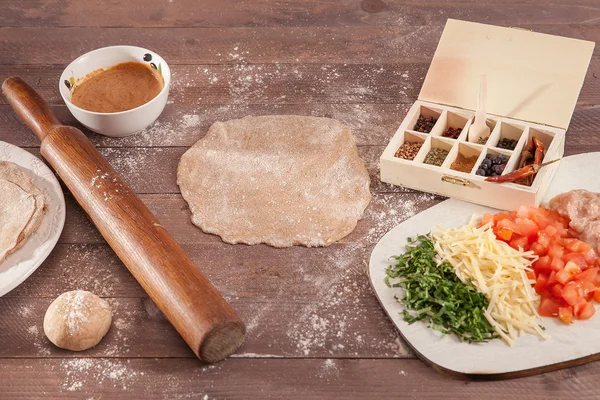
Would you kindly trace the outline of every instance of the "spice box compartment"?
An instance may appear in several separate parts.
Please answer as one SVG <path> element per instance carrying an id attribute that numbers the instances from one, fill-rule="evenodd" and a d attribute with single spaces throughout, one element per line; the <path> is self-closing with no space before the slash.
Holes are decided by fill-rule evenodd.
<path id="1" fill-rule="evenodd" d="M 515 209 L 522 205 L 534 206 L 539 204 L 540 198 L 539 193 L 544 192 L 550 182 L 558 163 L 549 165 L 541 169 L 536 175 L 531 186 L 514 183 L 497 183 L 485 181 L 486 176 L 481 176 L 476 173 L 487 155 L 494 156 L 502 154 L 506 161 L 502 176 L 518 168 L 522 153 L 534 135 L 544 144 L 544 163 L 563 155 L 565 130 L 488 114 L 486 122 L 492 131 L 484 144 L 467 142 L 468 132 L 474 120 L 474 112 L 467 110 L 417 100 L 411 108 L 394 136 L 380 158 L 381 180 L 384 182 L 460 199 L 501 209 Z M 414 130 L 420 115 L 435 117 L 436 121 L 429 132 L 419 132 Z M 433 165 L 425 162 L 428 154 L 433 149 L 440 149 L 447 153 L 439 165 Z M 413 159 L 403 158 L 401 149 L 414 142 L 420 145 Z M 461 161 L 477 159 L 467 173 L 457 169 L 456 160 L 462 154 Z M 462 130 L 456 139 L 443 136 L 449 128 Z"/>
<path id="2" fill-rule="evenodd" d="M 524 149 L 533 150 L 530 145 L 533 136 L 542 142 L 545 152 L 542 163 L 558 159 L 563 155 L 565 137 L 595 46 L 594 42 L 539 33 L 517 28 L 503 27 L 458 20 L 448 19 L 441 36 L 416 101 L 407 114 L 380 158 L 381 181 L 501 209 L 515 209 L 522 205 L 535 206 L 541 201 L 558 167 L 558 162 L 542 167 L 533 178 L 502 183 L 486 181 L 486 176 L 492 174 L 506 175 L 522 166 L 531 164 L 531 158 L 521 160 Z M 471 143 L 466 139 L 477 108 L 481 81 L 486 85 L 486 115 L 490 133 L 487 139 L 479 143 Z M 427 155 L 431 149 L 437 149 L 434 157 Z"/>

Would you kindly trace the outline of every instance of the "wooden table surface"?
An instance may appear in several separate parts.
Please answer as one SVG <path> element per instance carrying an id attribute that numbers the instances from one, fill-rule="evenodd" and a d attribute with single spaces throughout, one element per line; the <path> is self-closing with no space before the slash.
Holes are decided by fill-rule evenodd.
<path id="1" fill-rule="evenodd" d="M 3 0 L 0 13 L 0 79 L 17 74 L 36 87 L 64 123 L 79 126 L 63 104 L 58 91 L 58 78 L 65 65 L 83 53 L 107 45 L 132 44 L 154 49 L 168 61 L 174 74 L 169 103 L 158 121 L 138 135 L 118 140 L 85 132 L 138 193 L 244 319 L 248 326 L 247 340 L 232 358 L 215 365 L 202 365 L 123 266 L 68 193 L 66 223 L 58 244 L 46 262 L 25 282 L 0 300 L 0 399 L 64 398 L 93 399 L 132 398 L 155 399 L 371 398 L 376 399 L 397 397 L 498 399 L 510 396 L 532 399 L 577 397 L 596 398 L 600 362 L 527 378 L 497 382 L 462 382 L 439 374 L 419 361 L 401 340 L 374 297 L 366 276 L 367 260 L 376 241 L 393 226 L 442 200 L 435 196 L 382 184 L 378 178 L 377 159 L 417 95 L 447 17 L 527 29 L 595 41 L 600 39 L 600 5 L 594 0 L 553 1 L 481 0 L 442 1 L 318 0 L 202 0 L 138 0 L 95 2 L 72 0 Z M 373 200 L 353 233 L 331 247 L 275 249 L 267 246 L 226 245 L 216 236 L 205 234 L 191 224 L 190 214 L 176 184 L 176 168 L 180 157 L 215 121 L 262 114 L 294 114 L 333 117 L 353 127 L 361 155 L 371 174 Z M 76 289 L 88 290 L 108 299 L 114 310 L 114 325 L 100 345 L 81 354 L 55 348 L 44 336 L 42 322 L 47 305 L 60 293 Z M 566 154 L 599 151 L 600 56 L 596 48 L 566 139 Z M 0 103 L 0 139 L 38 153 L 38 142 L 1 98 Z"/>

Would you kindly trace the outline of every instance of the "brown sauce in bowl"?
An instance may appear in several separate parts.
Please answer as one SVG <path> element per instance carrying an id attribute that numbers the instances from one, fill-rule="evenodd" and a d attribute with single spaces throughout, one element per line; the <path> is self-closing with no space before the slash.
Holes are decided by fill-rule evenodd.
<path id="1" fill-rule="evenodd" d="M 106 70 L 95 71 L 85 77 L 73 90 L 71 101 L 76 106 L 89 111 L 108 113 L 124 111 L 138 107 L 148 102 L 158 95 L 164 86 L 164 82 L 160 72 L 144 64 L 135 62 L 129 62 L 116 65 Z"/>

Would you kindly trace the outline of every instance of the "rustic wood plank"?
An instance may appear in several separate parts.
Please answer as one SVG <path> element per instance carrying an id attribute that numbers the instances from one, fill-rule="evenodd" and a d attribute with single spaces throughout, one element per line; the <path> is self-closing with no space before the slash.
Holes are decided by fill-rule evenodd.
<path id="1" fill-rule="evenodd" d="M 40 64 L 45 65 L 65 65 L 86 52 L 111 44 L 135 45 L 151 49 L 161 55 L 170 65 L 185 64 L 238 64 L 242 62 L 253 64 L 275 63 L 286 64 L 329 63 L 333 61 L 354 64 L 429 63 L 437 46 L 443 26 L 411 26 L 403 24 L 399 26 L 330 27 L 228 28 L 178 28 L 160 29 L 126 28 L 6 28 L 2 30 L 4 56 L 0 60 L 0 65 Z M 536 32 L 552 34 L 593 41 L 600 41 L 600 26 L 560 25 L 531 25 Z M 40 37 L 61 39 L 57 40 L 39 41 Z M 599 57 L 600 51 L 597 47 L 593 57 Z"/>
<path id="2" fill-rule="evenodd" d="M 354 316 L 346 304 L 329 305 L 326 309 L 313 298 L 259 297 L 246 297 L 236 296 L 228 300 L 248 325 L 248 332 L 245 343 L 235 354 L 239 357 L 275 357 L 298 358 L 308 357 L 373 358 L 404 358 L 415 357 L 399 338 L 395 330 L 376 301 L 358 300 Z M 84 353 L 63 350 L 49 343 L 43 332 L 43 319 L 46 310 L 53 298 L 2 297 L 0 301 L 0 315 L 3 321 L 3 345 L 0 349 L 0 358 L 51 358 L 97 357 L 131 358 L 136 357 L 176 357 L 195 358 L 194 354 L 149 298 L 106 298 L 113 310 L 113 323 L 107 335 L 100 344 Z M 317 316 L 320 311 L 330 313 Z"/>
<path id="3" fill-rule="evenodd" d="M 156 122 L 138 134 L 123 138 L 112 138 L 96 134 L 81 126 L 64 105 L 57 105 L 50 108 L 63 124 L 75 126 L 83 131 L 97 147 L 189 147 L 204 136 L 208 129 L 214 122 L 240 118 L 249 115 L 306 115 L 327 117 L 339 120 L 351 127 L 358 145 L 387 145 L 412 103 L 388 104 L 346 104 L 319 103 L 315 104 L 259 104 L 203 105 L 169 104 Z M 0 140 L 22 147 L 35 147 L 39 145 L 39 141 L 8 105 L 0 105 Z M 589 136 L 595 132 L 597 122 L 600 118 L 600 107 L 586 107 L 580 104 L 574 113 L 567 135 L 567 144 L 574 144 L 579 148 L 595 143 Z"/>
<path id="4" fill-rule="evenodd" d="M 173 79 L 169 99 L 170 103 L 203 105 L 256 104 L 298 104 L 325 103 L 348 104 L 379 103 L 412 103 L 417 98 L 429 64 L 400 63 L 396 64 L 249 64 L 223 65 L 173 65 Z M 15 75 L 20 76 L 39 92 L 49 104 L 63 104 L 58 89 L 58 80 L 63 68 L 56 66 L 6 66 L 0 70 L 0 80 Z M 589 105 L 600 104 L 600 84 L 595 76 L 600 76 L 600 61 L 592 60 L 578 102 Z M 0 104 L 6 104 L 4 97 L 0 97 Z"/>
<path id="5" fill-rule="evenodd" d="M 225 65 L 176 65 L 172 67 L 173 78 L 168 101 L 174 103 L 199 104 L 260 104 L 271 103 L 282 104 L 305 103 L 405 103 L 416 98 L 420 89 L 428 64 L 364 64 L 247 64 Z M 31 84 L 49 104 L 64 104 L 58 90 L 58 80 L 63 68 L 56 66 L 6 66 L 0 70 L 0 81 L 16 74 Z M 6 105 L 6 100 L 1 96 L 1 103 Z M 594 96 L 600 99 L 600 95 Z"/>
<path id="6" fill-rule="evenodd" d="M 2 28 L 2 35 L 4 42 L 1 46 L 4 55 L 0 60 L 0 65 L 20 64 L 65 65 L 84 53 L 108 45 L 135 45 L 150 49 L 161 55 L 170 65 L 185 64 L 238 64 L 242 62 L 251 64 L 276 63 L 284 64 L 329 63 L 333 60 L 339 60 L 349 64 L 374 64 L 398 62 L 429 62 L 433 54 L 442 31 L 442 27 L 404 26 L 368 27 L 357 29 L 352 27 L 232 28 L 180 28 L 158 29 L 134 28 Z M 600 38 L 600 28 L 589 32 L 586 36 Z M 60 40 L 39 41 L 39 37 L 60 38 Z"/>
<path id="7" fill-rule="evenodd" d="M 435 372 L 417 360 L 368 360 L 307 359 L 301 360 L 269 359 L 231 359 L 216 365 L 206 366 L 193 359 L 132 359 L 128 360 L 79 358 L 38 360 L 32 359 L 5 360 L 0 365 L 0 373 L 5 379 L 0 380 L 0 396 L 12 399 L 37 399 L 90 398 L 113 399 L 133 396 L 146 399 L 246 399 L 250 398 L 273 399 L 345 399 L 352 398 L 369 399 L 396 398 L 437 399 L 441 398 L 458 399 L 468 398 L 487 399 L 526 398 L 531 400 L 564 399 L 575 395 L 582 398 L 595 398 L 597 390 L 597 376 L 600 372 L 600 362 L 517 380 L 482 383 L 469 383 L 451 379 Z"/>
<path id="8" fill-rule="evenodd" d="M 248 324 L 247 343 L 239 352 L 291 357 L 322 356 L 353 357 L 401 357 L 409 354 L 372 293 L 365 271 L 372 245 L 354 244 L 335 244 L 327 248 L 310 249 L 302 247 L 277 249 L 266 246 L 234 246 L 222 244 L 183 245 L 196 265 L 206 265 L 202 270 Z M 182 356 L 183 351 L 189 351 L 185 345 L 169 347 L 168 343 L 180 340 L 170 326 L 166 326 L 141 299 L 147 296 L 107 245 L 63 245 L 59 244 L 45 263 L 25 282 L 0 300 L 0 320 L 4 321 L 3 334 L 9 344 L 0 348 L 0 357 L 67 356 L 66 352 L 53 349 L 40 333 L 43 314 L 50 301 L 65 290 L 89 290 L 103 297 L 109 297 L 116 310 L 114 335 L 90 354 L 102 356 L 140 356 L 149 357 Z M 132 344 L 133 338 L 139 338 L 139 343 Z"/>
<path id="9" fill-rule="evenodd" d="M 399 104 L 285 104 L 281 105 L 269 104 L 194 105 L 168 104 L 158 120 L 152 125 L 138 134 L 123 138 L 111 138 L 93 133 L 78 123 L 65 106 L 53 106 L 52 110 L 63 124 L 75 126 L 83 131 L 97 147 L 159 147 L 190 146 L 205 135 L 208 129 L 214 122 L 240 118 L 249 115 L 307 115 L 333 118 L 342 121 L 353 129 L 353 133 L 359 145 L 386 145 L 397 129 L 411 104 L 403 103 Z M 0 140 L 22 147 L 32 147 L 39 146 L 39 141 L 8 105 L 0 105 Z"/>
<path id="10" fill-rule="evenodd" d="M 448 17 L 509 26 L 529 24 L 595 24 L 600 17 L 600 10 L 597 3 L 592 0 L 573 1 L 568 4 L 545 3 L 541 13 L 539 4 L 534 0 L 523 1 L 511 0 L 498 1 L 488 0 L 483 1 L 471 0 L 456 2 L 434 1 L 423 2 L 417 0 L 401 1 L 347 0 L 328 2 L 304 0 L 300 1 L 290 0 L 275 3 L 265 0 L 242 3 L 232 0 L 206 0 L 199 4 L 191 0 L 179 0 L 152 3 L 141 0 L 134 0 L 124 3 L 82 3 L 75 0 L 32 0 L 24 1 L 10 0 L 5 3 L 0 19 L 0 26 L 51 26 L 66 27 L 79 26 L 102 27 L 175 27 L 291 26 L 348 26 L 387 25 L 443 25 Z"/>

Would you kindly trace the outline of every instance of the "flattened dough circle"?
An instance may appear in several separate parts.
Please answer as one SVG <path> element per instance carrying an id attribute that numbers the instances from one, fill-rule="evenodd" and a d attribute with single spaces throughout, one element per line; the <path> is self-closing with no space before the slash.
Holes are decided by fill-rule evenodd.
<path id="1" fill-rule="evenodd" d="M 10 162 L 0 161 L 0 202 L 0 264 L 7 255 L 15 251 L 23 245 L 27 239 L 41 224 L 46 207 L 46 200 L 40 189 L 34 185 L 30 177 L 16 165 Z"/>
<path id="2" fill-rule="evenodd" d="M 206 232 L 219 235 L 226 243 L 267 244 L 277 247 L 287 247 L 293 245 L 326 246 L 346 236 L 353 230 L 370 200 L 369 175 L 359 156 L 351 129 L 334 119 L 302 116 L 260 116 L 213 123 L 205 137 L 192 146 L 181 158 L 178 168 L 177 181 L 192 213 L 192 222 Z"/>

